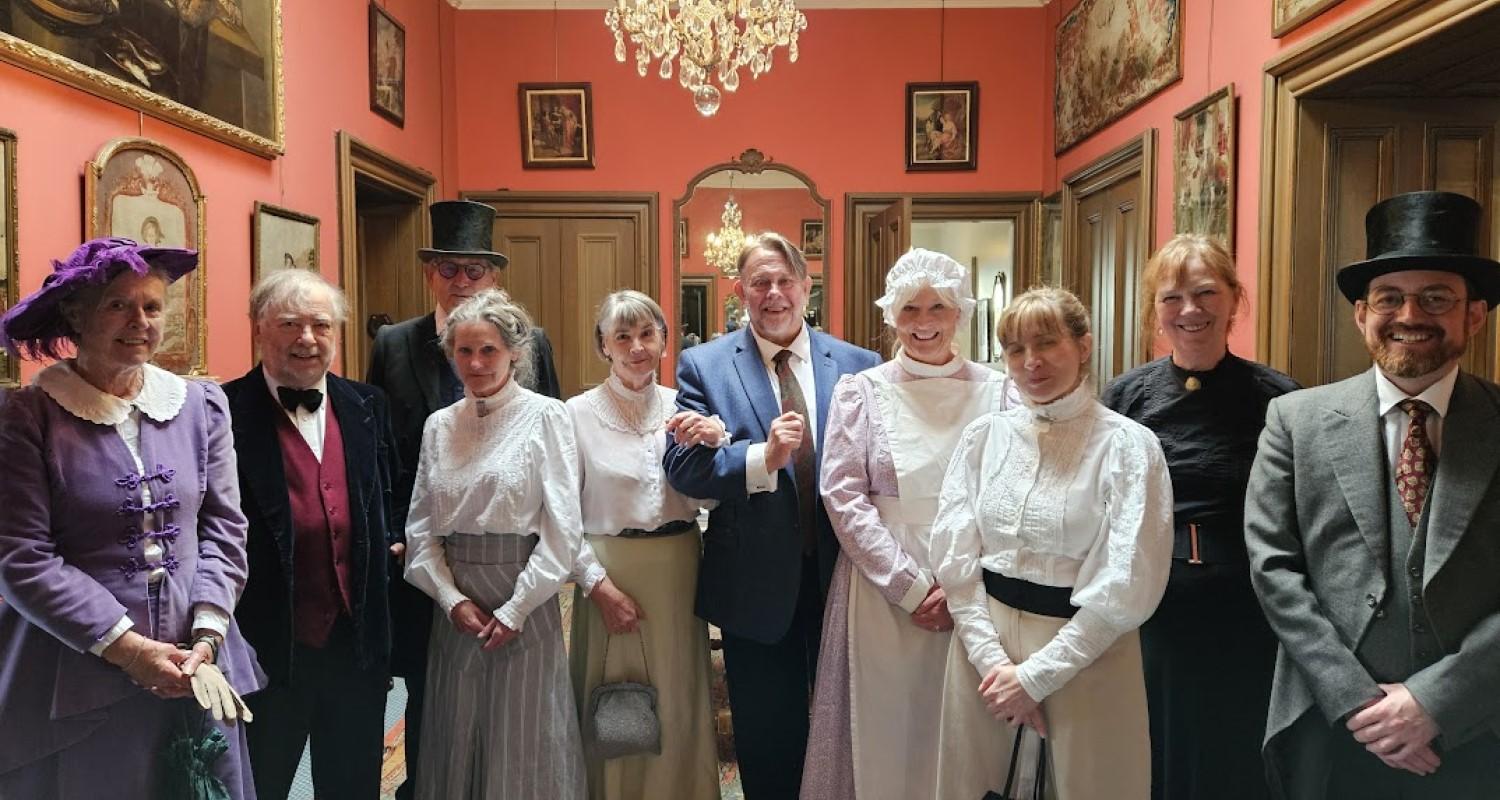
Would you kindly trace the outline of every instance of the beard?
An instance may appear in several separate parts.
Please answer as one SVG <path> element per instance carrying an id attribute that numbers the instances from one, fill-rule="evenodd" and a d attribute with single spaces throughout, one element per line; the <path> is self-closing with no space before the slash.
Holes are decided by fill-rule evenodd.
<path id="1" fill-rule="evenodd" d="M 1451 342 L 1440 327 L 1392 326 L 1381 334 L 1371 353 L 1373 359 L 1382 371 L 1391 377 L 1407 379 L 1422 377 L 1441 369 L 1464 354 L 1467 346 L 1467 337 Z M 1386 335 L 1397 332 L 1427 333 L 1434 337 L 1437 346 L 1416 352 L 1394 345 Z"/>

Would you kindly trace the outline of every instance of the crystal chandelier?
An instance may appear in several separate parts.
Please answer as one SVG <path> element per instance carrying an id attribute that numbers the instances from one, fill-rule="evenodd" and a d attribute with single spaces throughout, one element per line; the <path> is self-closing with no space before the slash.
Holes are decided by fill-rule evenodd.
<path id="1" fill-rule="evenodd" d="M 747 66 L 753 79 L 770 70 L 776 47 L 787 47 L 790 62 L 798 61 L 798 34 L 807 27 L 805 15 L 797 9 L 794 0 L 616 0 L 616 5 L 605 12 L 605 22 L 615 36 L 614 55 L 618 62 L 626 61 L 625 35 L 635 47 L 635 60 L 639 76 L 646 77 L 652 58 L 659 59 L 658 73 L 662 79 L 671 79 L 675 57 L 680 84 L 693 93 L 695 106 L 703 116 L 712 116 L 719 108 L 722 93 L 710 81 L 715 78 L 724 91 L 735 92 L 740 85 L 739 67 Z"/>
<path id="2" fill-rule="evenodd" d="M 742 213 L 732 194 L 726 200 L 721 218 L 721 228 L 717 231 L 708 233 L 704 256 L 706 261 L 726 276 L 735 278 L 738 259 L 743 248 L 753 241 L 753 237 L 744 233 L 741 227 Z"/>

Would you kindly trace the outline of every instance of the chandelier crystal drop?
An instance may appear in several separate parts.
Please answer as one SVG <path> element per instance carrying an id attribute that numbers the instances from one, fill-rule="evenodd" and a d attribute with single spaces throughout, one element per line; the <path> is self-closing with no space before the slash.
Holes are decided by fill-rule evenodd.
<path id="1" fill-rule="evenodd" d="M 738 259 L 743 248 L 753 241 L 753 237 L 745 234 L 741 227 L 742 213 L 732 194 L 726 200 L 721 218 L 721 228 L 717 231 L 708 233 L 704 256 L 706 261 L 726 276 L 735 277 Z"/>
<path id="2" fill-rule="evenodd" d="M 798 61 L 798 34 L 807 27 L 805 15 L 797 9 L 794 0 L 616 0 L 616 5 L 605 12 L 605 22 L 614 35 L 616 61 L 627 61 L 626 36 L 633 46 L 638 75 L 647 77 L 653 58 L 659 62 L 657 72 L 662 79 L 671 79 L 675 67 L 680 85 L 692 92 L 695 106 L 703 116 L 712 116 L 718 109 L 723 92 L 735 92 L 740 86 L 740 67 L 747 67 L 753 79 L 771 70 L 775 48 L 786 47 L 789 61 Z"/>

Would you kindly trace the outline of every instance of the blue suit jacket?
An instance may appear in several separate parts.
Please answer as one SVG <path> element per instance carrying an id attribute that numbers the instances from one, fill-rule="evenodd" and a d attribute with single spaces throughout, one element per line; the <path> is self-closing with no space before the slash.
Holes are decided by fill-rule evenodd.
<path id="1" fill-rule="evenodd" d="M 803 535 L 798 528 L 797 492 L 790 464 L 781 470 L 776 491 L 747 495 L 745 469 L 748 446 L 766 440 L 771 423 L 781 413 L 755 341 L 748 328 L 682 351 L 677 370 L 678 408 L 721 417 L 732 438 L 729 447 L 678 447 L 669 438 L 663 464 L 670 484 L 688 496 L 720 501 L 710 515 L 696 591 L 696 614 L 732 634 L 768 644 L 780 640 L 792 622 L 801 580 Z M 822 333 L 811 331 L 811 353 L 816 391 L 816 455 L 820 466 L 829 401 L 840 375 L 856 373 L 880 363 L 880 356 Z M 825 596 L 839 548 L 821 500 L 816 503 L 817 555 L 822 589 Z"/>

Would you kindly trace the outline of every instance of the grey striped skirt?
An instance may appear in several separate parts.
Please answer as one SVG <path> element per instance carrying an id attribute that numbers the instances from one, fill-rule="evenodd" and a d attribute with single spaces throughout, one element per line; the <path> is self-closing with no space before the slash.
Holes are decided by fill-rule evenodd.
<path id="1" fill-rule="evenodd" d="M 562 637 L 559 605 L 550 599 L 528 615 L 519 637 L 495 650 L 484 653 L 473 636 L 459 632 L 436 606 L 427 671 L 427 696 L 423 724 L 424 740 L 418 774 L 417 797 L 426 800 L 533 800 L 537 798 L 583 799 L 586 795 L 583 752 Z M 508 601 L 538 537 L 503 534 L 454 534 L 445 538 L 446 557 L 458 589 L 484 610 L 491 611 Z"/>

